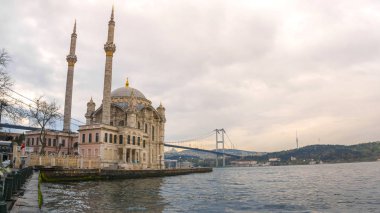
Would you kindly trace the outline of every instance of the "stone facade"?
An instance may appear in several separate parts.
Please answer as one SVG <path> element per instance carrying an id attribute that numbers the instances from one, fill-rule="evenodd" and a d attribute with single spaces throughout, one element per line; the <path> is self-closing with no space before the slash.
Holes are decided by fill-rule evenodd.
<path id="1" fill-rule="evenodd" d="M 66 155 L 77 154 L 78 140 L 78 133 L 48 130 L 45 138 L 46 144 L 45 149 L 45 154 Z M 30 147 L 33 148 L 33 153 L 39 154 L 41 148 L 40 131 L 36 130 L 37 131 L 28 131 L 25 136 L 26 147 Z"/>
<path id="2" fill-rule="evenodd" d="M 133 169 L 138 168 L 148 168 L 157 169 L 164 168 L 164 149 L 163 145 L 165 129 L 165 108 L 161 105 L 156 109 L 152 107 L 151 102 L 143 96 L 135 97 L 134 92 L 139 90 L 129 87 L 119 88 L 111 93 L 110 121 L 110 125 L 105 124 L 101 121 L 103 112 L 102 106 L 95 110 L 95 103 L 91 100 L 87 103 L 86 121 L 86 125 L 79 127 L 79 153 L 85 157 L 99 157 L 104 167 L 115 168 Z"/>

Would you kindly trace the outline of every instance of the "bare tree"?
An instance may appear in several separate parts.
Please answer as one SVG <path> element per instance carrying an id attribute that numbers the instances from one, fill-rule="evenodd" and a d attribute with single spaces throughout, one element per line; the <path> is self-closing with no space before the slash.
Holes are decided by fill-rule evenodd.
<path id="1" fill-rule="evenodd" d="M 12 82 L 10 77 L 6 71 L 6 68 L 11 59 L 8 53 L 3 49 L 0 52 L 0 93 L 1 97 L 3 97 L 9 87 L 13 86 L 13 82 Z"/>
<path id="2" fill-rule="evenodd" d="M 13 86 L 13 82 L 10 77 L 7 71 L 6 72 L 6 68 L 8 64 L 11 60 L 11 58 L 7 52 L 4 49 L 0 50 L 0 123 L 1 123 L 3 115 L 6 117 L 11 119 L 11 121 L 15 122 L 24 117 L 25 111 L 21 108 L 23 107 L 17 107 L 21 104 L 17 100 L 12 98 L 13 97 L 9 95 L 10 88 Z"/>
<path id="3" fill-rule="evenodd" d="M 33 123 L 33 125 L 39 127 L 40 134 L 39 135 L 39 140 L 41 144 L 40 154 L 44 154 L 45 153 L 44 149 L 46 146 L 46 142 L 47 128 L 49 127 L 53 127 L 55 124 L 57 120 L 61 118 L 61 114 L 59 112 L 59 105 L 58 107 L 55 101 L 54 101 L 50 103 L 46 102 L 47 101 L 42 100 L 42 97 L 40 97 L 34 101 L 34 106 L 30 106 L 29 111 L 30 111 L 28 116 Z"/>

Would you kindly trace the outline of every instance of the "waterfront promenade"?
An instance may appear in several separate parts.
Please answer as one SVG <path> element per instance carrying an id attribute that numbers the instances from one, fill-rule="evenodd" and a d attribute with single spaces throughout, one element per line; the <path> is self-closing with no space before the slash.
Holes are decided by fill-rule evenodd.
<path id="1" fill-rule="evenodd" d="M 25 188 L 24 194 L 22 196 L 18 197 L 12 208 L 10 212 L 13 213 L 32 213 L 41 212 L 38 205 L 38 183 L 39 171 L 35 172 L 34 172 L 30 178 L 25 184 L 24 188 Z"/>

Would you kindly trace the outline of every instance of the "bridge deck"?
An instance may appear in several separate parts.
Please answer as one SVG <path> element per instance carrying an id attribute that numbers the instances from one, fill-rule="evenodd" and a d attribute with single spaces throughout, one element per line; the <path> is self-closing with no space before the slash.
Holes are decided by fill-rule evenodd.
<path id="1" fill-rule="evenodd" d="M 186 149 L 193 150 L 197 151 L 210 153 L 220 155 L 224 155 L 234 157 L 239 157 L 241 156 L 225 153 L 217 151 L 201 149 L 197 148 L 188 147 L 176 145 L 165 143 L 164 142 L 164 146 L 176 148 Z"/>

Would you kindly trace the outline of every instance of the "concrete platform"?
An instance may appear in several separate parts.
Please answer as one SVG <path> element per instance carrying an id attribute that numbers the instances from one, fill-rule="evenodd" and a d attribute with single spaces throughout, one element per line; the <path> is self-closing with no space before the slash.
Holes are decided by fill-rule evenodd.
<path id="1" fill-rule="evenodd" d="M 38 180 L 39 172 L 34 172 L 30 179 L 26 182 L 24 186 L 25 190 L 23 195 L 17 198 L 16 202 L 14 203 L 13 207 L 10 212 L 13 213 L 32 213 L 41 212 L 38 205 Z"/>

